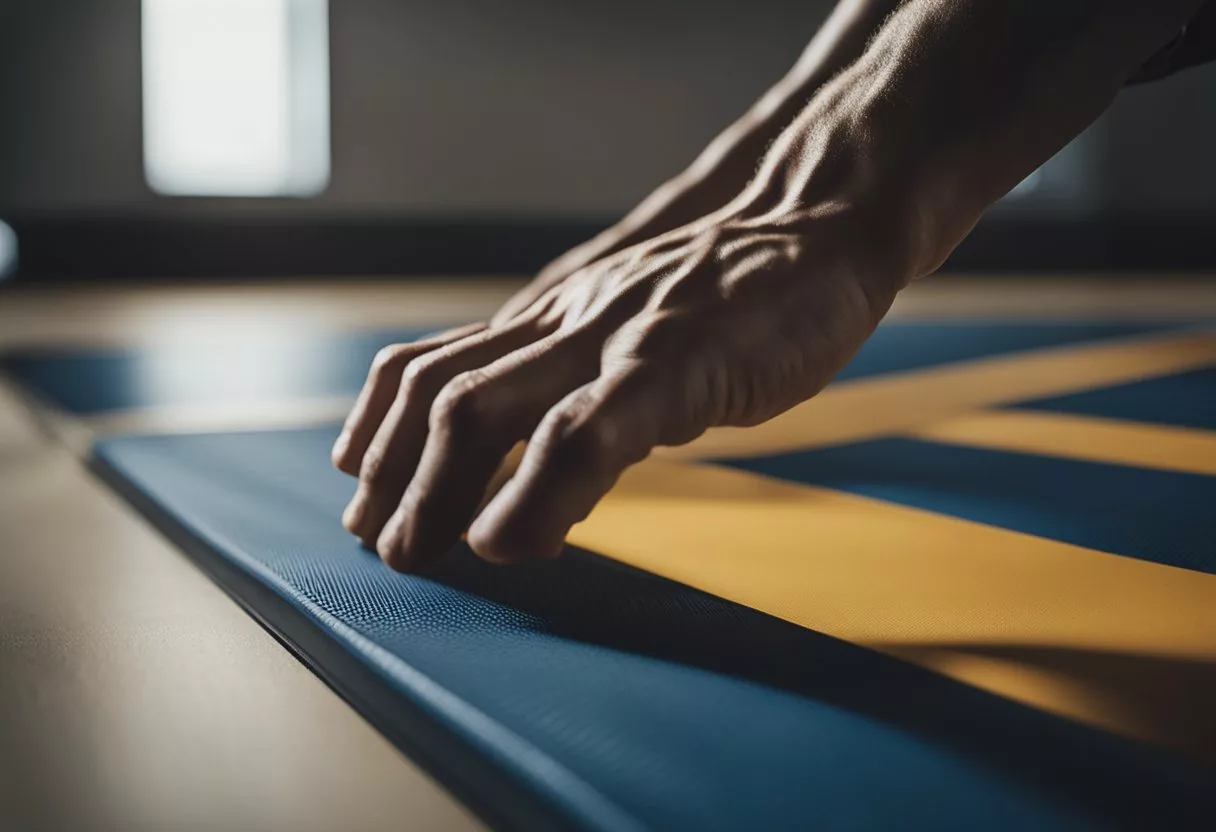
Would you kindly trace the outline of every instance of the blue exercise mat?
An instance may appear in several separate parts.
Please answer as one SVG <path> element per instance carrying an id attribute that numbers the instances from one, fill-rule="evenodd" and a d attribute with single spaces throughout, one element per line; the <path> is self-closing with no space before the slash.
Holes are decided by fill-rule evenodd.
<path id="1" fill-rule="evenodd" d="M 422 575 L 397 575 L 352 540 L 337 521 L 354 485 L 327 464 L 335 428 L 256 433 L 115 438 L 98 444 L 93 465 L 374 724 L 495 825 L 524 829 L 950 829 L 1209 828 L 1216 811 L 1216 774 L 1170 754 L 1026 707 L 918 668 L 576 549 L 557 561 L 513 568 L 487 566 L 461 545 Z"/>

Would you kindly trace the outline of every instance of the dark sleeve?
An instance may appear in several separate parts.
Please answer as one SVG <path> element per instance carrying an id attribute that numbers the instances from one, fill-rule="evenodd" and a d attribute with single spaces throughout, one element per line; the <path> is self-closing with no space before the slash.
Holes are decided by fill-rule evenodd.
<path id="1" fill-rule="evenodd" d="M 1157 80 L 1189 67 L 1216 60 L 1216 3 L 1209 0 L 1176 36 L 1152 57 L 1127 83 L 1134 84 Z"/>

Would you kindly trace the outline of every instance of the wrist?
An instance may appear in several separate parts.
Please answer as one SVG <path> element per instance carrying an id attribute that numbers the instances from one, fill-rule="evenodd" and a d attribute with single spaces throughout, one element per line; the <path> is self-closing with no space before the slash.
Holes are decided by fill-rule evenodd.
<path id="1" fill-rule="evenodd" d="M 727 204 L 747 186 L 766 151 L 790 123 L 804 110 L 817 91 L 860 57 L 869 39 L 900 0 L 840 0 L 792 69 L 736 121 L 719 134 L 688 167 L 664 183 L 596 241 L 599 249 L 614 251 L 693 222 Z"/>
<path id="2" fill-rule="evenodd" d="M 839 0 L 793 67 L 737 120 L 719 135 L 673 182 L 684 188 L 695 188 L 741 177 L 727 196 L 727 200 L 744 187 L 768 147 L 803 110 L 820 89 L 861 57 L 868 42 L 886 18 L 899 4 L 900 0 Z"/>
<path id="3" fill-rule="evenodd" d="M 763 164 L 760 188 L 774 189 L 777 199 L 799 207 L 843 202 L 890 229 L 882 240 L 896 250 L 889 267 L 905 282 L 935 271 L 990 206 L 1097 117 L 1147 54 L 1174 31 L 1194 2 L 1131 3 L 1027 4 L 1011 0 L 907 0 L 881 29 L 858 61 L 821 90 L 777 142 Z"/>
<path id="4" fill-rule="evenodd" d="M 914 79 L 907 80 L 909 37 L 891 35 L 890 24 L 858 60 L 821 88 L 764 155 L 758 174 L 738 200 L 754 211 L 771 210 L 820 223 L 829 215 L 850 218 L 836 228 L 861 265 L 899 288 L 937 269 L 957 243 L 968 233 L 988 203 L 977 196 L 988 184 L 959 162 L 972 153 L 973 135 L 967 124 L 934 117 L 933 96 L 922 91 L 941 85 L 942 66 L 919 64 Z"/>
<path id="5" fill-rule="evenodd" d="M 826 86 L 771 146 L 751 184 L 726 208 L 726 216 L 780 226 L 806 237 L 813 247 L 834 252 L 832 259 L 883 291 L 895 292 L 935 267 L 936 229 L 928 220 L 937 215 L 927 203 L 922 173 L 907 160 L 904 149 L 897 145 L 902 132 L 887 122 L 887 115 L 867 100 L 864 73 L 853 78 L 851 69 Z"/>

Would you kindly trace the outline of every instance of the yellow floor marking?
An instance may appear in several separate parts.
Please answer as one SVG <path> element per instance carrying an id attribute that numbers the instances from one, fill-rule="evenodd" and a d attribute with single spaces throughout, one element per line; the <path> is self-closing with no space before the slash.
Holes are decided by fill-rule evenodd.
<path id="1" fill-rule="evenodd" d="M 834 384 L 815 397 L 761 425 L 749 428 L 721 428 L 712 430 L 690 445 L 662 450 L 667 460 L 772 454 L 901 433 L 979 408 L 1128 382 L 1216 364 L 1216 332 L 1202 331 L 1121 339 L 1038 350 L 884 376 L 866 378 Z"/>
<path id="2" fill-rule="evenodd" d="M 1087 723 L 1213 758 L 1216 754 L 1216 678 L 1216 577 L 1062 543 L 867 498 L 772 479 L 742 471 L 650 459 L 630 470 L 590 517 L 572 530 L 571 542 L 610 557 L 818 631 L 910 660 L 981 688 Z"/>
<path id="3" fill-rule="evenodd" d="M 1216 432 L 1067 414 L 1016 410 L 972 413 L 917 429 L 911 434 L 919 438 L 953 444 L 1208 475 L 1216 475 Z"/>

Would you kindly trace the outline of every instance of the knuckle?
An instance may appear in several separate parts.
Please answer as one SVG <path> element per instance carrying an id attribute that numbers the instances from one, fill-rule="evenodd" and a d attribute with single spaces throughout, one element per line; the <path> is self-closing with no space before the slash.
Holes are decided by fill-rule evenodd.
<path id="1" fill-rule="evenodd" d="M 364 453 L 360 466 L 359 479 L 367 483 L 374 483 L 382 478 L 385 470 L 386 457 L 382 449 L 374 445 Z"/>
<path id="2" fill-rule="evenodd" d="M 386 374 L 398 372 L 412 351 L 410 345 L 400 344 L 395 344 L 381 348 L 374 357 L 371 366 L 370 375 L 375 379 L 383 378 Z"/>
<path id="3" fill-rule="evenodd" d="M 609 468 L 615 455 L 617 444 L 617 431 L 612 423 L 597 414 L 576 421 L 558 420 L 542 440 L 543 455 L 547 466 L 573 473 L 601 473 Z"/>
<path id="4" fill-rule="evenodd" d="M 484 387 L 475 374 L 465 373 L 449 382 L 438 395 L 430 411 L 430 426 L 431 430 L 463 435 L 474 434 L 484 423 Z"/>
<path id="5" fill-rule="evenodd" d="M 413 360 L 406 365 L 402 374 L 400 386 L 400 392 L 402 396 L 417 395 L 425 395 L 436 388 L 442 375 L 442 362 L 434 358 L 423 357 Z"/>

